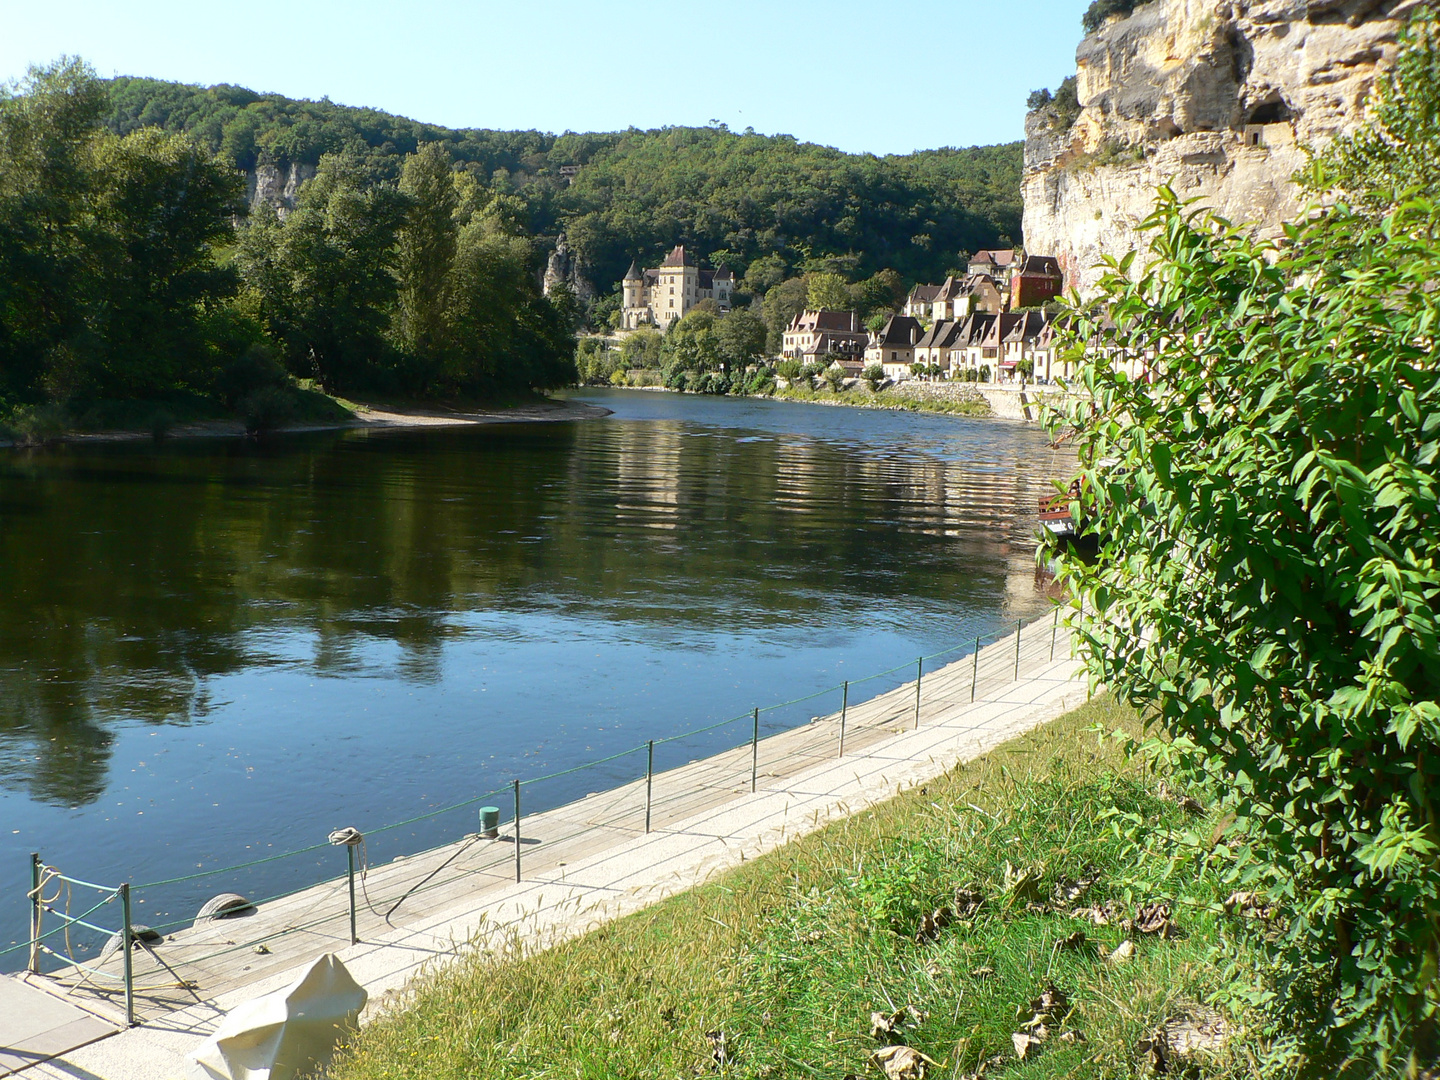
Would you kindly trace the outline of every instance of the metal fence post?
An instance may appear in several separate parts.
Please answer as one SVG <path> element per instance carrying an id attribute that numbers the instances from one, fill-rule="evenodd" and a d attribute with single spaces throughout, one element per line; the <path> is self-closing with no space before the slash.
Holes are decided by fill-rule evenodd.
<path id="1" fill-rule="evenodd" d="M 1016 641 L 1015 672 L 1014 679 L 1018 681 L 1020 664 L 1021 644 L 1021 632 L 1023 624 L 1022 620 L 1017 620 Z"/>
<path id="2" fill-rule="evenodd" d="M 921 699 L 921 684 L 923 673 L 923 657 L 919 657 L 917 661 L 916 695 L 915 706 L 915 712 L 914 729 L 918 730 L 920 721 Z"/>
<path id="3" fill-rule="evenodd" d="M 842 690 L 842 707 L 840 719 L 839 757 L 843 757 L 848 707 L 848 679 L 843 683 Z"/>
<path id="4" fill-rule="evenodd" d="M 123 954 L 123 963 L 126 1023 L 128 1027 L 135 1027 L 133 964 L 132 950 L 133 945 L 130 886 L 128 882 L 119 886 L 118 890 L 122 903 L 122 918 L 121 943 Z"/>
<path id="5" fill-rule="evenodd" d="M 1052 637 L 1049 660 L 1053 662 L 1055 656 L 1056 642 L 1058 631 L 1059 606 L 1056 607 L 1054 618 L 1054 622 L 1052 628 Z"/>
<path id="6" fill-rule="evenodd" d="M 514 831 L 515 853 L 515 876 L 518 884 L 521 880 L 521 782 L 518 778 L 513 781 L 514 801 Z"/>
<path id="7" fill-rule="evenodd" d="M 355 881 L 355 850 L 354 845 L 346 843 L 349 904 L 351 945 L 358 944 Z"/>
<path id="8" fill-rule="evenodd" d="M 970 701 L 973 703 L 976 697 L 976 688 L 978 680 L 978 666 L 981 643 L 981 639 L 978 635 L 975 643 L 974 660 L 972 674 L 972 688 Z"/>
<path id="9" fill-rule="evenodd" d="M 758 769 L 758 746 L 759 724 L 758 716 L 759 710 L 757 706 L 753 713 L 752 756 L 752 778 L 751 789 L 753 794 L 757 789 Z"/>
<path id="10" fill-rule="evenodd" d="M 40 974 L 40 939 L 42 920 L 42 908 L 40 892 L 41 863 L 39 853 L 31 852 L 31 930 L 29 951 L 28 970 L 34 974 Z"/>
<path id="11" fill-rule="evenodd" d="M 646 794 L 645 823 L 645 833 L 649 834 L 651 830 L 653 772 L 654 740 L 648 741 L 647 757 Z"/>

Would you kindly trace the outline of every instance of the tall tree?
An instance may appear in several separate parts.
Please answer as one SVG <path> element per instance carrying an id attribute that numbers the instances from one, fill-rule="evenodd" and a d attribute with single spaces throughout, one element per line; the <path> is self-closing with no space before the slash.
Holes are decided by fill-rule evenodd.
<path id="1" fill-rule="evenodd" d="M 389 360 L 390 313 L 396 298 L 395 241 L 405 220 L 408 200 L 389 184 L 366 186 L 357 162 L 344 155 L 326 155 L 315 178 L 302 189 L 297 207 L 282 224 L 271 210 L 261 210 L 242 233 L 239 260 L 248 286 L 255 291 L 261 315 L 292 373 L 315 378 L 329 389 L 395 389 L 400 380 Z"/>
<path id="2" fill-rule="evenodd" d="M 459 201 L 451 158 L 440 143 L 431 141 L 406 158 L 399 186 L 408 199 L 404 222 L 398 233 L 395 264 L 398 281 L 399 317 L 396 329 L 402 346 L 424 362 L 440 364 L 447 346 L 447 318 L 449 302 L 449 277 L 457 249 L 458 226 L 455 219 Z"/>

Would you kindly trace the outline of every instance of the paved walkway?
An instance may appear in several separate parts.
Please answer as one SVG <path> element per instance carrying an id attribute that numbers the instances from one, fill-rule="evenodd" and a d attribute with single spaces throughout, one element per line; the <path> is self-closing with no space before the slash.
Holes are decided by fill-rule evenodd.
<path id="1" fill-rule="evenodd" d="M 1048 660 L 1050 648 L 1069 653 L 1064 630 L 1055 643 L 1049 624 L 1026 629 L 1021 658 L 1013 637 L 924 677 L 921 727 L 902 731 L 914 721 L 914 682 L 850 710 L 845 757 L 835 756 L 836 716 L 760 743 L 766 754 L 755 794 L 750 793 L 750 747 L 656 776 L 675 789 L 662 826 L 646 835 L 634 784 L 522 822 L 522 839 L 541 838 L 546 857 L 526 856 L 524 880 L 513 881 L 513 844 L 452 845 L 405 860 L 405 880 L 459 852 L 435 889 L 392 926 L 367 915 L 358 945 L 349 945 L 348 915 L 286 935 L 277 959 L 212 971 L 204 992 L 180 997 L 153 996 L 141 1026 L 33 1067 L 26 1076 L 104 1080 L 167 1080 L 188 1075 L 187 1058 L 230 1008 L 292 981 L 297 969 L 320 951 L 335 951 L 371 995 L 368 1017 L 425 967 L 450 959 L 481 931 L 515 933 L 537 948 L 552 944 L 696 885 L 731 866 L 925 781 L 1082 703 L 1087 693 L 1073 660 Z M 215 924 L 237 941 L 236 957 L 260 961 L 244 944 L 255 937 L 241 922 Z M 343 880 L 308 889 L 283 903 L 314 905 L 343 887 Z M 82 995 L 73 998 L 102 1016 L 114 1006 Z M 265 910 L 256 919 L 293 918 L 296 913 Z M 188 979 L 181 951 L 168 956 Z"/>

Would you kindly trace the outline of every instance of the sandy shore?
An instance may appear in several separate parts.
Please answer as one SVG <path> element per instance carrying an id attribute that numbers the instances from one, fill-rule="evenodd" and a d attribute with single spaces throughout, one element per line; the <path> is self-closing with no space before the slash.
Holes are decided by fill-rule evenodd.
<path id="1" fill-rule="evenodd" d="M 274 435 L 353 429 L 393 429 L 431 427 L 460 427 L 486 424 L 556 422 L 601 418 L 611 414 L 612 410 L 582 402 L 555 400 L 520 406 L 470 411 L 437 407 L 421 408 L 384 407 L 360 405 L 352 419 L 329 423 L 305 423 L 287 426 L 267 434 Z M 247 435 L 244 426 L 239 420 L 209 420 L 175 425 L 165 435 L 170 438 L 241 437 Z M 149 431 L 112 430 L 93 432 L 69 432 L 57 437 L 55 442 L 82 443 L 148 440 L 154 437 Z M 0 440 L 0 448 L 16 445 Z"/>

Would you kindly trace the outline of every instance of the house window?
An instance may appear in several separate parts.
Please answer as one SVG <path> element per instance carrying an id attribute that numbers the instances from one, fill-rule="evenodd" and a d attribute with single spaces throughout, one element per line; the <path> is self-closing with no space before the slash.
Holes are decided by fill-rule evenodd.
<path id="1" fill-rule="evenodd" d="M 671 286 L 669 290 L 669 294 L 673 296 L 675 292 L 675 290 L 673 286 Z"/>

